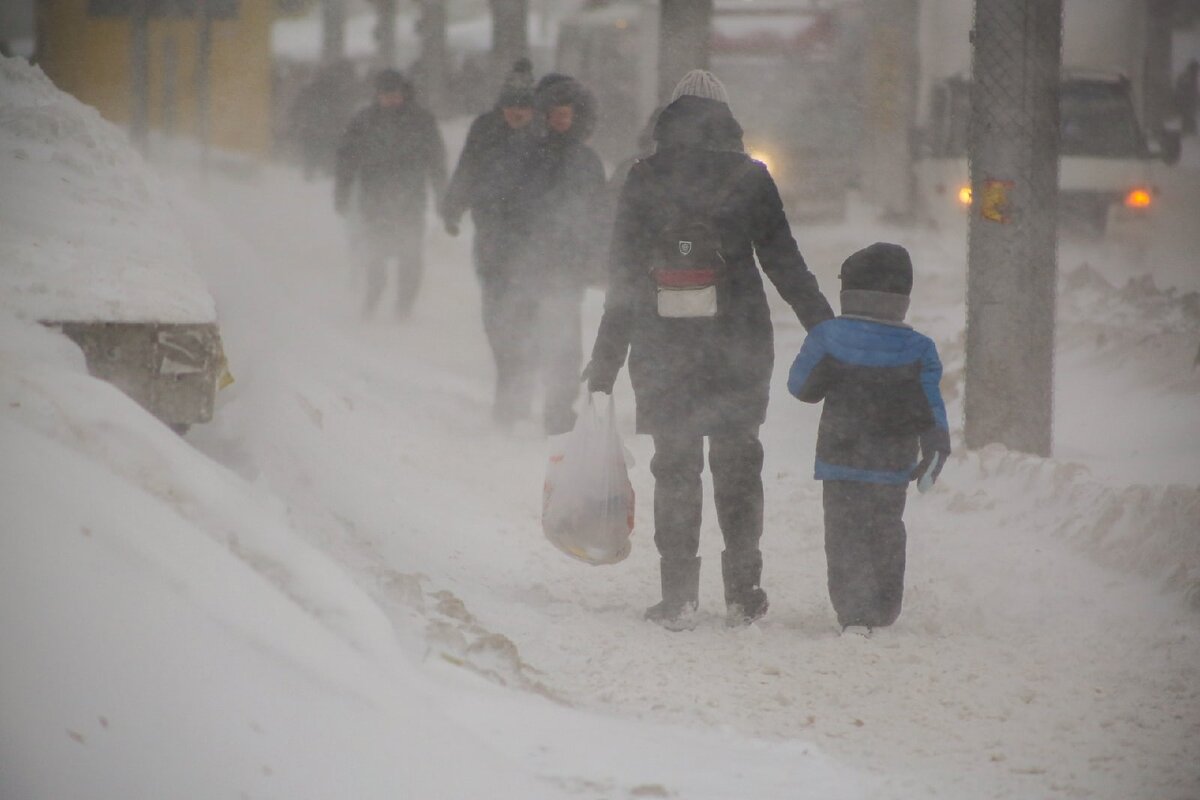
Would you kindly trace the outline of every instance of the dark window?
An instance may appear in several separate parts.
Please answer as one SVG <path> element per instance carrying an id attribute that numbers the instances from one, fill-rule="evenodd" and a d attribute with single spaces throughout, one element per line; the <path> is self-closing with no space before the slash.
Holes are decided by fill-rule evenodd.
<path id="1" fill-rule="evenodd" d="M 1060 96 L 1061 124 L 1060 155 L 1104 157 L 1123 157 L 1143 155 L 1146 149 L 1134 111 L 1128 83 L 1124 81 L 1070 80 L 1063 84 Z"/>
<path id="2" fill-rule="evenodd" d="M 1062 83 L 1060 95 L 1060 156 L 1077 156 L 1123 158 L 1144 156 L 1146 147 L 1135 113 L 1128 82 L 1121 80 L 1095 79 L 1068 79 Z M 931 100 L 930 144 L 934 157 L 960 158 L 967 155 L 970 108 L 970 83 L 961 79 L 953 79 L 934 88 Z"/>

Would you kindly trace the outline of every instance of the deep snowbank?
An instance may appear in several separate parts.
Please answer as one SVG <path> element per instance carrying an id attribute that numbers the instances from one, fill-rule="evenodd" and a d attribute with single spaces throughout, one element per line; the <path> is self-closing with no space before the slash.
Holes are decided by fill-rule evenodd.
<path id="1" fill-rule="evenodd" d="M 1103 567 L 1157 580 L 1167 591 L 1184 591 L 1194 609 L 1200 609 L 1200 486 L 1135 484 L 1116 487 L 1096 479 L 1084 465 L 1028 456 L 992 446 L 953 461 L 954 470 L 963 474 L 947 481 L 952 491 L 944 500 L 947 512 L 977 525 L 986 517 L 990 527 L 1005 531 L 1016 526 L 1038 530 L 1061 539 Z"/>
<path id="2" fill-rule="evenodd" d="M 1101 565 L 1158 580 L 1167 590 L 1186 592 L 1200 609 L 1200 424 L 1180 424 L 1200 418 L 1200 372 L 1195 361 L 1200 343 L 1200 294 L 1158 287 L 1148 275 L 1132 277 L 1118 287 L 1085 262 L 1065 273 L 1060 282 L 1057 324 L 1055 456 L 1049 460 L 1026 456 L 995 446 L 955 459 L 955 472 L 966 470 L 966 481 L 952 473 L 947 481 L 955 487 L 967 485 L 946 502 L 949 512 L 974 515 L 987 511 L 1001 530 L 1013 525 L 1034 526 L 1064 540 Z M 964 339 L 959 336 L 942 348 L 946 366 L 944 387 L 950 397 L 960 398 L 963 390 Z"/>
<path id="3" fill-rule="evenodd" d="M 481 673 L 503 684 L 513 675 L 503 649 L 448 592 L 423 594 L 422 579 L 387 571 L 387 589 L 398 596 L 399 613 L 388 615 L 338 566 L 294 534 L 277 499 L 205 458 L 113 388 L 88 376 L 75 346 L 55 333 L 0 313 L 0 550 L 0 637 L 0 796 L 17 800 L 160 796 L 203 799 L 219 796 L 298 798 L 548 798 L 594 796 L 729 798 L 748 790 L 753 797 L 792 797 L 798 784 L 825 798 L 861 797 L 866 784 L 804 742 L 764 742 L 720 732 L 640 724 L 570 710 L 535 695 L 511 696 L 474 677 Z M 473 634 L 461 660 L 452 655 L 463 630 Z M 730 758 L 754 774 L 727 770 Z"/>
<path id="4" fill-rule="evenodd" d="M 0 220 L 0 301 L 24 318 L 38 320 L 203 323 L 215 321 L 214 303 L 200 278 L 160 182 L 128 143 L 124 134 L 89 107 L 56 89 L 41 71 L 19 58 L 0 58 Z"/>
<path id="5" fill-rule="evenodd" d="M 86 375 L 75 347 L 62 337 L 5 315 L 1 320 L 0 382 L 0 496 L 0 625 L 6 645 L 0 655 L 0 795 L 17 799 L 154 796 L 382 797 L 409 790 L 416 796 L 481 796 L 499 786 L 536 796 L 536 788 L 439 712 L 378 608 L 333 564 L 292 535 L 279 504 L 200 455 L 119 392 Z M 463 754 L 473 769 L 446 771 L 440 762 L 449 751 Z"/>

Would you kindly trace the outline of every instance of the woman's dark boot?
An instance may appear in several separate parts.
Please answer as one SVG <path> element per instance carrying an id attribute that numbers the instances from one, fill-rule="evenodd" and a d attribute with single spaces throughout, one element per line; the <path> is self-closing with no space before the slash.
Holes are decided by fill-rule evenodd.
<path id="1" fill-rule="evenodd" d="M 696 625 L 696 613 L 698 606 L 698 584 L 701 558 L 695 557 L 682 559 L 668 559 L 664 558 L 660 560 L 660 572 L 663 601 L 646 610 L 644 618 L 672 631 L 692 630 Z"/>
<path id="2" fill-rule="evenodd" d="M 722 553 L 722 570 L 727 610 L 726 624 L 730 627 L 736 627 L 748 625 L 763 617 L 768 612 L 769 604 L 765 591 L 759 586 L 762 569 L 762 552 L 756 549 L 748 551 L 731 551 L 727 550 Z"/>

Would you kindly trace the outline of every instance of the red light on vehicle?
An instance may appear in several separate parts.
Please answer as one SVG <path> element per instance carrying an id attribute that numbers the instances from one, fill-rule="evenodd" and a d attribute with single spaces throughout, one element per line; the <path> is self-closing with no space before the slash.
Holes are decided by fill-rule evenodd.
<path id="1" fill-rule="evenodd" d="M 1143 188 L 1135 188 L 1126 195 L 1124 200 L 1124 204 L 1127 208 L 1134 209 L 1143 209 L 1147 208 L 1152 204 L 1153 200 L 1151 192 L 1147 189 Z"/>

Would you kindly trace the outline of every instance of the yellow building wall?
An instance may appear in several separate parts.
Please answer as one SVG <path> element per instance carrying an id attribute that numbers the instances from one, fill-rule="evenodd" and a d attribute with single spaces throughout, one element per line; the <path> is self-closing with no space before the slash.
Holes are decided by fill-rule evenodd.
<path id="1" fill-rule="evenodd" d="M 209 142 L 214 147 L 252 154 L 266 154 L 270 151 L 272 95 L 270 30 L 274 15 L 274 0 L 240 0 L 237 18 L 211 22 Z M 88 0 L 38 0 L 38 62 L 57 86 L 97 109 L 115 124 L 128 124 L 132 111 L 129 21 L 88 17 Z M 152 128 L 169 133 L 197 137 L 199 116 L 197 100 L 199 23 L 193 19 L 154 19 L 149 25 L 149 111 Z"/>

